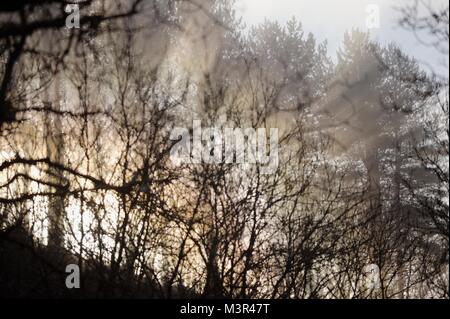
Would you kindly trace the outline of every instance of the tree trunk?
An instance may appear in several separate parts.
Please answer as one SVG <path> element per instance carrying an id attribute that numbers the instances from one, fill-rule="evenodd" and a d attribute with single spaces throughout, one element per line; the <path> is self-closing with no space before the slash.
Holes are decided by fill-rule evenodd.
<path id="1" fill-rule="evenodd" d="M 49 196 L 48 201 L 48 245 L 51 247 L 59 248 L 63 246 L 64 242 L 64 229 L 63 225 L 64 209 L 64 198 L 61 196 Z M 46 144 L 47 156 L 50 161 L 58 163 L 62 163 L 64 150 L 62 126 L 60 118 L 46 113 Z M 44 101 L 44 105 L 51 107 L 58 110 L 60 109 L 61 98 L 60 93 L 60 76 L 57 74 L 54 81 L 49 87 L 46 92 L 47 101 Z M 54 168 L 50 168 L 48 177 L 51 182 L 59 185 L 63 185 L 64 179 L 62 172 L 59 170 Z"/>

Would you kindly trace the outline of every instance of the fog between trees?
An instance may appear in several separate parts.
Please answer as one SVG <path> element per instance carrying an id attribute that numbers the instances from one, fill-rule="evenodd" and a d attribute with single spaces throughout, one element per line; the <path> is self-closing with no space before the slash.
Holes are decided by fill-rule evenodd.
<path id="1" fill-rule="evenodd" d="M 65 29 L 65 1 L 50 0 L 39 3 L 26 0 L 0 6 L 0 295 L 7 296 L 176 298 L 174 297 L 283 298 L 448 298 L 449 247 L 448 179 L 448 79 L 429 73 L 395 44 L 384 45 L 376 42 L 364 30 L 348 30 L 334 60 L 326 44 L 316 41 L 316 35 L 305 32 L 300 21 L 293 18 L 285 25 L 268 21 L 247 30 L 238 17 L 233 0 L 185 0 L 83 1 L 80 5 L 80 29 Z M 278 166 L 270 175 L 263 172 L 260 164 L 200 163 L 175 165 L 169 154 L 176 142 L 169 138 L 173 128 L 183 127 L 193 134 L 192 121 L 200 119 L 203 127 L 278 129 Z M 414 32 L 429 32 L 437 41 L 429 44 L 448 59 L 448 9 L 425 8 L 426 15 L 416 16 L 413 5 L 399 11 L 399 25 Z M 81 270 L 81 289 L 68 290 L 64 285 L 66 264 L 78 264 Z"/>

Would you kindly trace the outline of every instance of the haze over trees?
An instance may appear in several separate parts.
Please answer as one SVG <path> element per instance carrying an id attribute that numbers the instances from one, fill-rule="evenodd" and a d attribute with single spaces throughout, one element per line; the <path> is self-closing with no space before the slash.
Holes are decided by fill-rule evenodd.
<path id="1" fill-rule="evenodd" d="M 235 298 L 449 298 L 448 78 L 425 70 L 395 44 L 379 44 L 361 29 L 348 30 L 334 60 L 326 42 L 318 42 L 316 34 L 306 33 L 300 21 L 293 17 L 285 26 L 268 20 L 247 30 L 236 12 L 234 0 L 85 0 L 80 2 L 80 28 L 66 29 L 66 0 L 42 1 L 23 0 L 0 5 L 0 297 L 92 297 L 175 298 L 180 297 Z M 278 166 L 267 175 L 262 164 L 172 162 L 171 151 L 177 142 L 169 138 L 174 128 L 181 127 L 195 135 L 194 120 L 201 120 L 202 127 L 229 128 L 278 129 Z M 410 6 L 399 11 L 399 25 L 419 35 L 424 33 L 436 40 L 428 43 L 448 61 L 448 8 L 420 8 L 421 2 L 412 1 Z M 66 289 L 65 266 L 76 263 L 81 269 L 81 289 Z M 209 142 L 205 157 L 219 155 Z"/>

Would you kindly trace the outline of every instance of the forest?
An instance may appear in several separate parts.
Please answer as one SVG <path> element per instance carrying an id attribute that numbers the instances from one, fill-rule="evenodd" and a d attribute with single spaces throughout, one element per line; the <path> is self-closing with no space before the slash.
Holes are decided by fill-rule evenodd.
<path id="1" fill-rule="evenodd" d="M 238 0 L 17 0 L 0 2 L 0 298 L 110 298 L 351 299 L 449 299 L 449 77 L 426 68 L 394 42 L 387 45 L 374 39 L 368 30 L 348 29 L 335 54 L 318 35 L 306 31 L 301 20 L 293 16 L 286 24 L 267 19 L 262 23 L 248 27 L 238 13 Z M 430 40 L 422 43 L 449 65 L 449 7 L 434 7 L 421 0 L 412 0 L 398 10 L 397 27 Z M 72 265 L 79 271 L 78 285 L 74 290 L 67 286 L 67 266 Z"/>

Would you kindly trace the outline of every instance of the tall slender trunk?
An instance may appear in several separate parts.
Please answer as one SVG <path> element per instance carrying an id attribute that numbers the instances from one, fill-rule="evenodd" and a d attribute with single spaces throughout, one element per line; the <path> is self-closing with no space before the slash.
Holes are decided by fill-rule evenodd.
<path id="1" fill-rule="evenodd" d="M 396 228 L 399 233 L 397 238 L 401 238 L 401 233 L 406 225 L 405 224 L 403 213 L 401 195 L 401 163 L 402 165 L 401 149 L 400 122 L 397 120 L 395 120 L 394 125 L 394 132 L 395 136 L 394 143 L 394 171 L 393 180 L 394 194 L 392 210 L 394 221 L 397 226 Z M 399 299 L 404 299 L 404 291 L 406 286 L 405 273 L 405 267 L 403 261 L 401 257 L 402 250 L 401 243 L 400 245 L 398 253 L 401 256 L 397 256 L 397 264 L 398 274 L 397 289 L 400 293 L 399 295 Z"/>
<path id="2" fill-rule="evenodd" d="M 64 243 L 64 229 L 63 225 L 64 221 L 64 200 L 63 196 L 49 196 L 48 201 L 48 246 L 56 248 L 61 248 Z M 63 140 L 62 124 L 59 116 L 53 116 L 47 112 L 45 120 L 46 124 L 46 145 L 47 157 L 53 162 L 62 163 L 63 159 L 63 153 L 64 149 Z M 55 79 L 46 92 L 47 101 L 44 102 L 50 107 L 59 110 L 61 101 L 60 90 L 61 80 L 59 74 L 55 75 Z M 62 171 L 54 168 L 50 168 L 49 171 L 48 177 L 51 182 L 59 185 L 63 184 L 64 177 Z"/>

